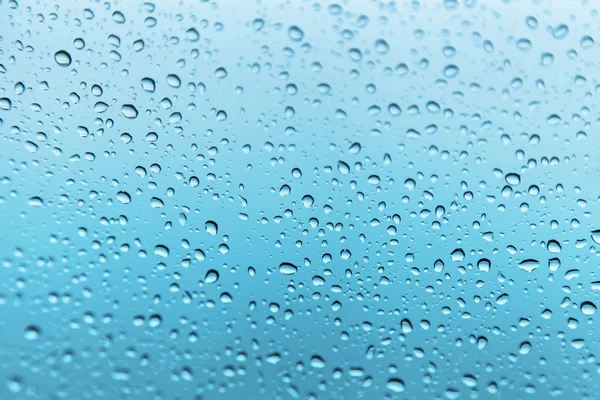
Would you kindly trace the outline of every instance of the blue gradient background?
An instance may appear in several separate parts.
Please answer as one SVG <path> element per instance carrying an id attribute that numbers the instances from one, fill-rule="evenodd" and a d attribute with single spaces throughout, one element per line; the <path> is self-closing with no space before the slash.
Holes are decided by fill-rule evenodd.
<path id="1" fill-rule="evenodd" d="M 598 252 L 590 233 L 599 228 L 598 45 L 581 38 L 600 38 L 596 3 L 581 1 L 428 1 L 316 3 L 304 1 L 154 2 L 2 2 L 0 8 L 0 98 L 9 98 L 12 106 L 0 108 L 0 282 L 0 399 L 548 399 L 599 399 L 600 383 L 598 315 L 585 315 L 580 308 L 586 300 L 598 305 Z M 72 65 L 61 68 L 53 58 L 59 49 L 70 52 Z M 139 117 L 127 120 L 120 111 L 123 104 L 135 104 Z M 293 276 L 279 273 L 282 261 L 300 267 Z M 144 76 L 157 81 L 154 94 L 141 89 Z M 532 273 L 518 267 L 526 258 L 540 261 Z M 560 24 L 568 25 L 568 36 L 557 40 L 552 32 Z M 390 379 L 402 379 L 405 391 L 395 392 L 387 385 Z M 390 48 L 386 55 L 376 51 L 375 41 L 385 38 Z M 217 283 L 204 283 L 209 268 L 220 272 Z M 305 34 L 298 42 L 287 34 L 292 25 Z M 490 271 L 480 271 L 476 263 L 484 257 L 491 261 Z M 180 76 L 181 88 L 167 85 L 168 74 Z M 455 78 L 443 74 L 447 64 L 460 68 Z M 157 244 L 170 248 L 166 258 L 153 253 Z M 204 230 L 208 220 L 218 223 L 216 236 Z M 519 185 L 508 185 L 505 175 L 519 173 Z M 121 190 L 132 195 L 128 205 L 116 199 Z M 560 242 L 560 253 L 548 252 L 549 240 Z M 196 43 L 185 32 L 193 26 L 201 36 Z M 32 341 L 26 331 L 31 324 L 41 331 Z M 465 259 L 453 262 L 451 252 L 461 248 Z M 410 319 L 413 332 L 402 332 L 401 320 Z M 403 110 L 398 117 L 387 111 L 392 102 Z M 116 10 L 127 17 L 122 25 L 111 17 Z M 349 49 L 360 49 L 362 60 L 352 60 Z M 338 160 L 351 166 L 347 175 L 338 170 Z M 110 106 L 103 113 L 94 110 L 98 100 Z M 542 63 L 543 53 L 553 53 L 552 65 Z M 99 98 L 90 91 L 94 83 L 104 89 Z M 78 50 L 72 41 L 83 37 L 86 48 Z M 148 131 L 159 134 L 156 143 L 145 140 Z M 164 202 L 162 209 L 150 206 L 154 196 Z M 133 42 L 142 38 L 145 49 L 136 52 Z M 551 258 L 561 259 L 555 272 L 548 265 Z M 159 327 L 150 323 L 152 314 L 162 317 Z M 86 126 L 90 135 L 81 138 L 77 127 Z M 30 204 L 34 195 L 44 200 L 41 207 Z M 437 259 L 444 261 L 444 271 L 433 270 Z M 349 150 L 354 142 L 362 144 L 358 155 Z M 129 144 L 120 139 L 124 131 L 134 138 Z M 326 362 L 322 367 L 310 361 L 316 355 Z M 143 179 L 135 171 L 139 165 L 148 171 Z M 194 249 L 202 249 L 206 259 L 196 259 Z M 307 194 L 315 199 L 310 207 L 302 202 Z M 199 177 L 198 187 L 188 185 L 191 176 Z M 286 197 L 279 192 L 284 184 L 292 189 Z M 527 24 L 530 15 L 538 20 L 535 29 Z M 228 71 L 224 79 L 215 73 L 221 67 Z M 265 20 L 257 32 L 255 19 Z"/>

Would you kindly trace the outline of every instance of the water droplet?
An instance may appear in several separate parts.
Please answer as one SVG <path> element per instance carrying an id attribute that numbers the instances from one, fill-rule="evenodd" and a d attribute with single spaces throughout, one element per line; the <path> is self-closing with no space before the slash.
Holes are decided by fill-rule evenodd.
<path id="1" fill-rule="evenodd" d="M 30 197 L 28 201 L 28 205 L 35 207 L 42 207 L 44 204 L 43 199 L 37 196 L 32 196 L 34 197 Z"/>
<path id="2" fill-rule="evenodd" d="M 479 270 L 479 271 L 484 272 L 489 272 L 489 271 L 491 267 L 491 263 L 489 259 L 483 258 L 477 262 L 477 266 Z"/>
<path id="3" fill-rule="evenodd" d="M 211 269 L 207 271 L 204 279 L 205 283 L 210 284 L 217 282 L 219 278 L 219 274 L 216 270 L 212 269 Z"/>
<path id="4" fill-rule="evenodd" d="M 581 304 L 581 311 L 584 315 L 588 315 L 590 316 L 595 314 L 597 310 L 597 308 L 594 303 L 593 303 L 589 301 L 586 301 Z"/>
<path id="5" fill-rule="evenodd" d="M 540 265 L 539 261 L 534 259 L 527 259 L 525 260 L 524 260 L 519 263 L 519 267 L 523 270 L 527 272 L 531 272 L 537 269 Z"/>
<path id="6" fill-rule="evenodd" d="M 443 72 L 446 77 L 448 78 L 452 78 L 456 77 L 459 73 L 460 70 L 459 67 L 453 64 L 450 64 L 445 67 Z"/>
<path id="7" fill-rule="evenodd" d="M 347 163 L 346 163 L 342 161 L 338 161 L 338 168 L 339 172 L 345 175 L 349 173 L 350 172 L 350 168 Z"/>
<path id="8" fill-rule="evenodd" d="M 370 175 L 367 180 L 368 183 L 375 185 L 379 184 L 381 181 L 379 176 L 375 175 Z"/>
<path id="9" fill-rule="evenodd" d="M 209 220 L 205 222 L 205 231 L 211 235 L 214 236 L 218 234 L 218 226 L 216 222 Z"/>
<path id="10" fill-rule="evenodd" d="M 359 49 L 355 48 L 351 48 L 348 52 L 349 55 L 352 60 L 357 62 L 361 61 L 363 57 L 362 53 Z"/>
<path id="11" fill-rule="evenodd" d="M 117 23 L 118 24 L 124 24 L 126 20 L 126 19 L 123 13 L 119 11 L 114 11 L 112 15 L 113 21 Z"/>
<path id="12" fill-rule="evenodd" d="M 168 74 L 166 80 L 168 85 L 173 88 L 178 88 L 181 86 L 181 82 L 180 77 L 174 74 Z"/>
<path id="13" fill-rule="evenodd" d="M 129 104 L 126 104 L 122 106 L 121 111 L 123 115 L 127 118 L 131 119 L 135 119 L 138 115 L 138 111 L 133 105 Z"/>
<path id="14" fill-rule="evenodd" d="M 389 52 L 390 48 L 389 44 L 384 40 L 383 39 L 379 39 L 375 41 L 375 47 L 376 51 L 380 54 L 386 54 Z"/>
<path id="15" fill-rule="evenodd" d="M 396 378 L 390 378 L 385 386 L 391 391 L 396 393 L 400 393 L 405 391 L 405 386 L 404 382 L 400 379 Z"/>
<path id="16" fill-rule="evenodd" d="M 219 79 L 223 79 L 227 77 L 227 71 L 225 68 L 219 67 L 221 68 L 217 68 L 215 72 L 215 77 Z"/>
<path id="17" fill-rule="evenodd" d="M 401 331 L 405 334 L 411 333 L 413 331 L 413 327 L 411 321 L 407 319 L 403 319 L 400 323 L 401 329 Z"/>
<path id="18" fill-rule="evenodd" d="M 217 121 L 226 121 L 227 119 L 227 113 L 225 111 L 221 110 L 219 112 L 218 110 L 216 117 Z"/>
<path id="19" fill-rule="evenodd" d="M 547 244 L 547 248 L 550 253 L 560 253 L 562 249 L 562 247 L 558 241 L 554 240 L 550 240 Z"/>
<path id="20" fill-rule="evenodd" d="M 148 92 L 152 93 L 154 92 L 156 87 L 155 82 L 153 79 L 146 77 L 141 80 L 141 85 L 143 90 Z"/>
<path id="21" fill-rule="evenodd" d="M 186 30 L 186 39 L 191 42 L 196 42 L 200 39 L 200 35 L 198 31 L 194 28 L 193 27 Z"/>
<path id="22" fill-rule="evenodd" d="M 302 197 L 302 202 L 304 206 L 304 207 L 308 208 L 312 206 L 314 203 L 314 198 L 310 195 L 306 195 Z"/>
<path id="23" fill-rule="evenodd" d="M 327 365 L 326 364 L 323 358 L 319 356 L 316 355 L 312 357 L 310 363 L 311 367 L 316 368 L 318 369 L 323 368 Z"/>
<path id="24" fill-rule="evenodd" d="M 12 107 L 12 103 L 10 99 L 5 97 L 4 98 L 0 98 L 0 109 L 5 110 L 10 110 Z"/>
<path id="25" fill-rule="evenodd" d="M 567 25 L 563 24 L 559 24 L 552 30 L 552 34 L 555 39 L 564 39 L 569 33 L 569 29 Z"/>
<path id="26" fill-rule="evenodd" d="M 148 320 L 148 325 L 152 328 L 156 328 L 163 324 L 162 323 L 162 318 L 161 316 L 157 314 L 154 314 L 150 316 Z"/>
<path id="27" fill-rule="evenodd" d="M 121 191 L 117 193 L 117 199 L 123 204 L 129 204 L 131 201 L 131 197 L 128 192 L 123 191 Z"/>
<path id="28" fill-rule="evenodd" d="M 593 230 L 591 233 L 592 240 L 597 244 L 600 244 L 600 230 Z"/>
<path id="29" fill-rule="evenodd" d="M 163 245 L 156 245 L 154 248 L 154 254 L 161 257 L 166 258 L 169 256 L 169 248 Z"/>
<path id="30" fill-rule="evenodd" d="M 516 186 L 514 185 L 519 185 L 521 181 L 521 179 L 519 175 L 515 173 L 510 173 L 505 176 L 505 178 L 506 182 L 511 185 Z"/>
<path id="31" fill-rule="evenodd" d="M 265 23 L 263 19 L 257 18 L 258 19 L 254 19 L 252 23 L 252 27 L 255 31 L 259 31 L 263 29 Z"/>
<path id="32" fill-rule="evenodd" d="M 304 32 L 298 27 L 294 25 L 288 28 L 288 36 L 294 41 L 298 42 L 303 40 L 304 36 Z"/>
<path id="33" fill-rule="evenodd" d="M 294 265 L 290 263 L 284 262 L 280 264 L 279 269 L 280 272 L 285 275 L 291 275 L 296 273 L 298 269 L 299 268 Z"/>
<path id="34" fill-rule="evenodd" d="M 64 50 L 60 50 L 55 53 L 54 58 L 57 64 L 62 67 L 67 67 L 71 64 L 72 60 L 70 54 Z"/>
<path id="35" fill-rule="evenodd" d="M 24 381 L 22 377 L 20 376 L 14 375 L 10 375 L 6 383 L 8 391 L 12 393 L 18 393 L 22 391 L 25 387 Z"/>
<path id="36" fill-rule="evenodd" d="M 38 325 L 30 325 L 25 328 L 24 335 L 25 339 L 30 340 L 37 340 L 41 336 L 42 332 Z"/>

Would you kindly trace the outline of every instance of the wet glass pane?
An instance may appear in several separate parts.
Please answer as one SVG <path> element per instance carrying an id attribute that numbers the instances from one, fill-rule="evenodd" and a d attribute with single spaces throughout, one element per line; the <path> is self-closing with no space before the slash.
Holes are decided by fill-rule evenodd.
<path id="1" fill-rule="evenodd" d="M 598 399 L 600 391 L 599 330 L 600 261 L 599 54 L 599 3 L 589 0 L 425 0 L 320 2 L 299 0 L 67 1 L 0 0 L 0 399 L 437 399 Z"/>

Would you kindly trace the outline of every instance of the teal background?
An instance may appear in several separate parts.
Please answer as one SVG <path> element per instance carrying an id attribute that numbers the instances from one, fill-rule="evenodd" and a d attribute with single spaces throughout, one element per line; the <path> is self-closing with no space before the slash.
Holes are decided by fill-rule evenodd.
<path id="1" fill-rule="evenodd" d="M 0 99 L 0 128 L 0 398 L 5 399 L 548 399 L 597 399 L 600 386 L 598 316 L 581 312 L 584 301 L 599 305 L 598 246 L 590 232 L 599 229 L 598 48 L 598 11 L 592 1 L 349 1 L 341 3 L 298 1 L 17 2 L 0 1 Z M 53 55 L 62 49 L 72 55 L 69 67 L 59 67 Z M 123 104 L 134 104 L 139 116 L 129 120 L 120 111 Z M 518 266 L 526 259 L 539 260 L 539 267 L 529 273 Z M 390 378 L 403 381 L 404 391 L 395 393 L 388 384 Z M 156 91 L 143 91 L 141 79 L 154 78 Z M 283 262 L 299 267 L 292 276 L 279 272 Z M 210 269 L 220 273 L 217 283 L 204 282 Z M 170 73 L 181 78 L 180 88 L 168 86 Z M 300 41 L 288 32 L 294 25 L 304 32 Z M 218 224 L 215 236 L 205 230 L 207 220 Z M 560 253 L 547 250 L 551 239 L 561 244 Z M 154 253 L 158 244 L 170 250 L 166 258 Z M 119 191 L 131 195 L 129 205 L 117 200 Z M 382 54 L 375 43 L 383 38 L 390 48 Z M 518 185 L 506 181 L 510 172 L 521 175 Z M 483 258 L 492 263 L 488 272 L 477 268 Z M 410 319 L 412 332 L 402 331 L 401 320 Z M 390 113 L 390 103 L 401 107 L 401 115 Z M 116 10 L 126 17 L 122 25 L 114 19 Z M 448 66 L 459 67 L 455 76 L 445 74 Z M 146 139 L 149 131 L 159 135 L 154 143 Z M 568 35 L 561 37 L 560 24 L 568 25 Z M 82 50 L 73 42 L 80 37 L 86 44 Z M 103 88 L 98 98 L 91 86 Z"/>

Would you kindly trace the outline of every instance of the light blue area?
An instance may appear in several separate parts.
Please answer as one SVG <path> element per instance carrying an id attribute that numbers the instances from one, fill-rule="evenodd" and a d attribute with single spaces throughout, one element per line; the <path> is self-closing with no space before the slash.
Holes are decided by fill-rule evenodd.
<path id="1" fill-rule="evenodd" d="M 154 2 L 0 2 L 0 330 L 0 399 L 599 399 L 600 383 L 598 324 L 598 264 L 599 230 L 598 50 L 598 12 L 593 1 L 481 1 L 471 0 L 321 3 L 304 1 Z M 121 106 L 132 104 L 138 117 L 126 118 Z M 156 81 L 154 92 L 143 90 L 144 77 Z M 205 283 L 210 270 L 218 271 L 218 281 Z"/>

